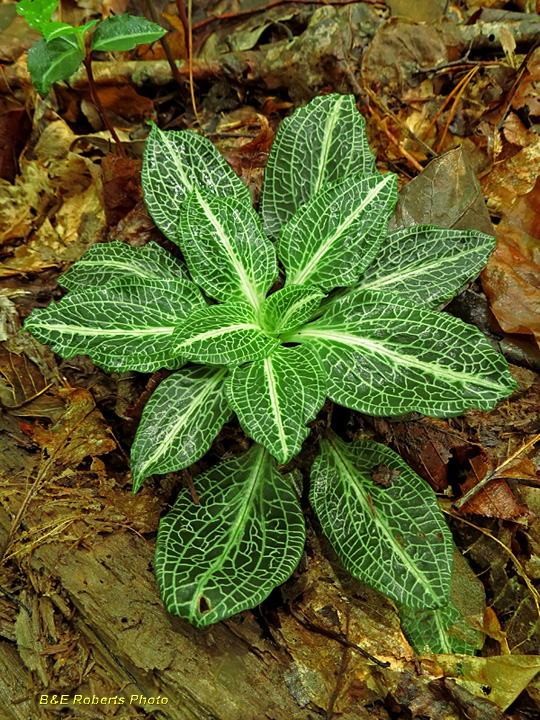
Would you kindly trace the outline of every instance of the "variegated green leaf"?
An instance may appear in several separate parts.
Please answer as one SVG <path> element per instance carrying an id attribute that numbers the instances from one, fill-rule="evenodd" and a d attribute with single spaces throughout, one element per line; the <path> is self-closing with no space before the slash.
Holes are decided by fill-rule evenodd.
<path id="1" fill-rule="evenodd" d="M 276 291 L 266 299 L 261 308 L 260 316 L 262 325 L 269 333 L 276 334 L 297 328 L 308 320 L 318 307 L 324 295 L 318 288 L 291 285 Z"/>
<path id="2" fill-rule="evenodd" d="M 155 473 L 164 473 L 184 469 L 198 460 L 206 453 L 225 422 L 231 419 L 233 413 L 227 403 L 224 390 L 224 382 L 229 370 L 225 368 L 212 368 L 194 365 L 182 369 L 164 380 L 153 393 L 146 405 L 131 450 L 131 467 L 133 475 L 133 493 L 137 492 L 146 477 Z"/>
<path id="3" fill-rule="evenodd" d="M 264 235 L 257 215 L 252 206 L 250 199 L 235 197 L 219 197 L 213 192 L 195 189 L 186 200 L 182 208 L 178 230 L 178 241 L 185 257 L 192 277 L 208 295 L 222 302 L 233 300 L 245 300 L 258 309 L 275 280 L 278 272 L 275 248 L 271 241 Z"/>
<path id="4" fill-rule="evenodd" d="M 359 284 L 359 289 L 384 290 L 403 296 L 422 306 L 433 307 L 452 298 L 466 282 L 474 279 L 485 265 L 496 244 L 495 237 L 473 230 L 445 229 L 419 225 L 398 230 L 388 235 L 375 259 L 367 269 Z"/>
<path id="5" fill-rule="evenodd" d="M 102 21 L 93 34 L 91 44 L 92 50 L 101 51 L 125 51 L 133 49 L 138 45 L 153 42 L 164 36 L 167 31 L 159 25 L 142 17 L 124 14 L 109 17 Z"/>
<path id="6" fill-rule="evenodd" d="M 427 610 L 414 610 L 404 606 L 400 608 L 399 614 L 403 631 L 417 653 L 469 654 L 474 655 L 483 644 L 483 637 L 480 633 L 465 622 L 462 614 L 451 600 L 447 605 L 440 608 Z M 482 643 L 478 644 L 481 637 Z"/>
<path id="7" fill-rule="evenodd" d="M 402 605 L 398 607 L 402 628 L 412 646 L 417 653 L 469 654 L 473 655 L 484 645 L 484 635 L 482 631 L 484 613 L 486 605 L 485 588 L 459 551 L 454 545 L 454 562 L 449 603 L 441 608 L 426 610 L 415 610 Z"/>
<path id="8" fill-rule="evenodd" d="M 366 291 L 343 298 L 333 304 L 321 318 L 293 333 L 282 335 L 283 342 L 308 342 L 318 350 L 327 374 L 327 394 L 334 402 L 370 415 L 392 415 L 415 411 L 438 417 L 457 415 L 470 408 L 491 409 L 497 401 L 508 396 L 517 386 L 503 357 L 496 352 L 478 329 L 446 314 L 420 308 L 404 298 L 379 291 Z"/>
<path id="9" fill-rule="evenodd" d="M 269 337 L 259 326 L 254 308 L 249 304 L 241 302 L 210 306 L 191 313 L 187 319 L 178 324 L 173 338 L 176 354 L 188 360 L 217 365 L 238 365 L 253 359 L 266 357 L 279 343 L 276 339 Z"/>
<path id="10" fill-rule="evenodd" d="M 396 175 L 390 173 L 383 176 L 358 176 L 334 183 L 313 196 L 292 218 L 282 230 L 278 244 L 278 256 L 286 269 L 286 285 L 316 285 L 326 293 L 336 287 L 356 284 L 362 271 L 367 267 L 376 254 L 386 233 L 388 222 L 397 201 Z"/>
<path id="11" fill-rule="evenodd" d="M 362 173 L 368 175 L 377 173 L 374 157 L 367 142 L 364 119 L 356 109 L 354 96 L 333 94 L 313 99 L 307 106 L 296 110 L 291 117 L 283 120 L 273 143 L 266 167 L 262 189 L 261 206 L 265 233 L 276 238 L 282 226 L 289 221 L 295 212 L 315 194 L 322 190 L 325 185 L 339 179 L 353 176 Z"/>
<path id="12" fill-rule="evenodd" d="M 353 576 L 369 584 L 395 601 L 416 608 L 442 607 L 448 603 L 453 563 L 453 542 L 435 495 L 427 483 L 412 471 L 398 455 L 384 445 L 360 439 L 348 444 L 333 435 L 321 441 L 321 452 L 312 467 L 310 501 L 323 529 L 346 568 Z"/>
<path id="13" fill-rule="evenodd" d="M 188 279 L 187 271 L 182 263 L 156 243 L 152 241 L 140 248 L 132 247 L 120 241 L 115 241 L 108 243 L 95 243 L 89 249 L 69 270 L 58 278 L 58 283 L 63 287 L 71 291 L 85 289 L 89 287 L 99 287 L 123 277 L 132 276 L 148 279 Z"/>
<path id="14" fill-rule="evenodd" d="M 225 461 L 193 479 L 200 503 L 194 504 L 189 491 L 182 489 L 172 511 L 161 521 L 158 533 L 155 566 L 159 588 L 168 610 L 185 618 L 198 627 L 209 625 L 262 602 L 274 588 L 289 578 L 300 560 L 305 540 L 305 527 L 301 508 L 292 486 L 291 477 L 278 474 L 273 458 L 260 446 L 254 445 L 244 456 Z"/>
<path id="15" fill-rule="evenodd" d="M 186 280 L 160 280 L 136 278 L 123 278 L 114 283 L 109 283 L 105 287 L 88 289 L 69 294 L 57 303 L 51 303 L 46 309 L 35 309 L 26 322 L 25 327 L 41 342 L 63 357 L 70 358 L 77 354 L 87 354 L 98 365 L 108 370 L 138 370 L 142 372 L 154 371 L 160 368 L 178 368 L 182 363 L 174 347 L 173 334 L 176 326 L 192 309 L 204 306 L 204 300 L 197 286 Z"/>
<path id="16" fill-rule="evenodd" d="M 208 190 L 221 197 L 234 196 L 240 201 L 251 201 L 251 196 L 246 186 L 235 174 L 215 146 L 206 138 L 191 131 L 163 131 L 153 124 L 145 146 L 141 176 L 145 203 L 158 228 L 172 241 L 177 242 L 177 230 L 181 206 L 186 197 L 197 187 Z"/>
<path id="17" fill-rule="evenodd" d="M 307 346 L 279 347 L 266 358 L 257 360 L 244 366 L 235 368 L 226 385 L 229 403 L 238 416 L 241 425 L 247 434 L 269 450 L 279 463 L 284 464 L 290 461 L 300 450 L 303 442 L 310 432 L 305 423 L 314 418 L 324 403 L 326 396 L 325 373 L 317 354 Z"/>

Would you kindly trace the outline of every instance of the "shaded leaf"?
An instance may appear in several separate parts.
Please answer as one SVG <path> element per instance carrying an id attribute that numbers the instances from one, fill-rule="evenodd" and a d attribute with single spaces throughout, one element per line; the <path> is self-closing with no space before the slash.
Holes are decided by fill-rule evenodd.
<path id="1" fill-rule="evenodd" d="M 389 224 L 389 230 L 393 231 L 414 225 L 432 225 L 444 228 L 467 230 L 473 229 L 489 235 L 495 234 L 480 186 L 464 149 L 460 146 L 441 155 L 430 162 L 424 171 L 401 189 L 394 214 Z M 397 39 L 401 47 L 403 42 L 398 34 Z"/>
<path id="2" fill-rule="evenodd" d="M 442 607 L 448 602 L 453 561 L 452 539 L 433 492 L 426 483 L 407 466 L 398 455 L 385 446 L 371 441 L 360 440 L 347 444 L 333 434 L 321 442 L 321 451 L 312 467 L 310 501 L 323 529 L 346 568 L 353 576 L 367 583 L 397 602 L 419 609 Z M 373 482 L 371 469 L 382 462 L 391 469 L 399 471 L 399 478 L 385 488 Z"/>
<path id="3" fill-rule="evenodd" d="M 156 552 L 156 574 L 161 593 L 168 610 L 185 618 L 198 627 L 209 625 L 258 604 L 268 596 L 274 587 L 287 580 L 300 560 L 305 540 L 305 529 L 302 511 L 288 475 L 282 476 L 277 472 L 274 459 L 261 446 L 255 445 L 244 455 L 221 463 L 195 478 L 194 483 L 200 502 L 195 505 L 188 490 L 182 489 L 173 509 L 160 523 Z"/>

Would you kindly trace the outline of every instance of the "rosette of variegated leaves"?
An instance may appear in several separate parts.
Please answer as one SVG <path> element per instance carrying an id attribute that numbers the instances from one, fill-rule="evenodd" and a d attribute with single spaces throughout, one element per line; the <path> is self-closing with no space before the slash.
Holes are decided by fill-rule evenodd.
<path id="1" fill-rule="evenodd" d="M 351 95 L 320 96 L 282 122 L 270 153 L 263 184 L 260 215 L 254 210 L 250 193 L 209 140 L 193 131 L 162 131 L 154 125 L 147 140 L 142 175 L 145 203 L 158 228 L 181 249 L 182 262 L 154 243 L 136 249 L 119 242 L 94 245 L 58 282 L 70 291 L 61 301 L 33 312 L 25 327 L 64 358 L 83 352 L 105 370 L 150 372 L 163 368 L 174 370 L 156 389 L 146 405 L 131 452 L 134 492 L 151 475 L 184 469 L 203 457 L 224 425 L 235 416 L 253 444 L 244 456 L 227 459 L 193 479 L 200 504 L 183 488 L 171 512 L 160 522 L 155 569 L 166 607 L 202 627 L 257 604 L 292 574 L 303 552 L 305 534 L 303 517 L 293 476 L 279 472 L 298 453 L 326 399 L 362 413 L 386 416 L 415 411 L 436 417 L 455 416 L 470 408 L 489 410 L 516 387 L 506 362 L 476 328 L 435 309 L 480 272 L 495 245 L 494 238 L 479 232 L 416 225 L 388 234 L 388 223 L 397 200 L 396 175 L 379 173 L 366 139 L 365 124 Z M 311 470 L 310 501 L 322 527 L 348 571 L 413 612 L 432 608 L 437 627 L 450 628 L 458 611 L 449 602 L 454 547 L 433 491 L 392 450 L 365 439 L 347 442 L 329 433 Z M 373 468 L 383 469 L 384 481 L 379 481 Z M 272 291 L 280 275 L 285 278 L 279 289 Z"/>

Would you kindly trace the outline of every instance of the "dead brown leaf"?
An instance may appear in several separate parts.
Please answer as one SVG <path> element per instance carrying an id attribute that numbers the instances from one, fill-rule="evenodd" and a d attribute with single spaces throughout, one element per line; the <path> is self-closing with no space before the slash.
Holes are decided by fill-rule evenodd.
<path id="1" fill-rule="evenodd" d="M 140 176 L 142 161 L 137 159 L 123 158 L 109 152 L 102 161 L 103 181 L 103 194 L 106 220 L 108 225 L 115 225 L 129 213 L 142 198 L 142 190 Z"/>
<path id="2" fill-rule="evenodd" d="M 508 483 L 496 474 L 490 482 L 460 508 L 460 512 L 467 514 L 474 514 L 497 518 L 503 520 L 515 520 L 519 518 L 530 518 L 531 514 L 528 508 L 517 501 Z M 470 459 L 471 471 L 462 487 L 463 493 L 467 492 L 485 478 L 491 468 L 485 456 L 479 455 Z M 512 477 L 510 474 L 505 477 Z"/>
<path id="3" fill-rule="evenodd" d="M 68 403 L 66 411 L 59 421 L 50 428 L 36 427 L 34 435 L 34 439 L 47 454 L 49 460 L 66 465 L 76 466 L 86 457 L 100 455 L 110 452 L 115 449 L 116 445 L 109 428 L 101 413 L 96 407 L 91 393 L 87 390 L 79 388 L 60 388 L 58 392 L 60 397 Z"/>
<path id="4" fill-rule="evenodd" d="M 522 243 L 507 237 L 504 226 L 497 229 L 497 246 L 481 276 L 483 288 L 490 302 L 491 308 L 501 327 L 505 332 L 530 334 L 535 336 L 537 343 L 540 339 L 540 266 L 526 257 Z"/>

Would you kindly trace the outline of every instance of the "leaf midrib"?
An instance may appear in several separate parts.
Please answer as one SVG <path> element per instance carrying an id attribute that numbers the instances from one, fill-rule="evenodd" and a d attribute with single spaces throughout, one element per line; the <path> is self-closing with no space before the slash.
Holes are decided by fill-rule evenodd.
<path id="1" fill-rule="evenodd" d="M 73 325 L 53 325 L 33 322 L 27 326 L 33 329 L 45 329 L 51 332 L 63 332 L 73 334 L 93 337 L 94 336 L 143 336 L 160 334 L 165 335 L 171 335 L 174 331 L 176 326 L 163 326 L 129 329 L 104 329 L 103 327 L 95 328 L 91 328 Z"/>
<path id="2" fill-rule="evenodd" d="M 230 557 L 229 551 L 236 543 L 236 539 L 241 529 L 246 527 L 246 517 L 250 514 L 253 504 L 252 499 L 258 489 L 260 483 L 259 478 L 260 471 L 265 459 L 266 450 L 260 445 L 256 451 L 258 456 L 254 460 L 252 470 L 252 481 L 249 485 L 248 489 L 242 493 L 244 497 L 242 510 L 238 514 L 236 520 L 232 525 L 228 534 L 228 539 L 225 544 L 221 553 L 210 566 L 206 572 L 198 579 L 196 583 L 198 590 L 194 595 L 193 599 L 190 605 L 190 615 L 193 617 L 199 617 L 198 607 L 201 594 L 204 595 L 206 582 L 218 569 L 222 568 L 225 559 Z M 212 606 L 211 612 L 215 611 L 217 606 Z"/>
<path id="3" fill-rule="evenodd" d="M 351 465 L 341 453 L 338 445 L 332 442 L 331 436 L 328 441 L 334 451 L 339 463 L 341 464 L 350 479 L 350 486 L 354 488 L 355 493 L 368 517 L 373 518 L 373 522 L 378 526 L 386 537 L 396 553 L 401 559 L 404 566 L 408 568 L 411 573 L 425 590 L 434 600 L 436 606 L 439 602 L 439 598 L 431 586 L 431 584 L 423 572 L 418 569 L 397 541 L 386 522 L 382 519 L 384 516 L 381 511 L 374 514 L 368 502 L 360 483 L 356 481 L 356 476 L 350 469 Z M 412 595 L 411 591 L 407 591 Z"/>
<path id="4" fill-rule="evenodd" d="M 237 256 L 235 249 L 232 245 L 225 229 L 210 207 L 205 201 L 198 188 L 195 189 L 196 194 L 203 211 L 211 224 L 215 229 L 219 239 L 225 250 L 226 254 L 234 268 L 240 281 L 240 289 L 253 307 L 258 311 L 261 303 L 261 299 L 252 280 L 247 273 L 246 269 Z M 204 254 L 204 248 L 198 248 Z"/>
<path id="5" fill-rule="evenodd" d="M 329 251 L 332 246 L 340 237 L 354 222 L 367 206 L 388 183 L 392 178 L 391 173 L 373 188 L 368 193 L 358 206 L 354 212 L 350 213 L 347 217 L 336 229 L 333 234 L 329 236 L 319 245 L 318 249 L 311 257 L 307 264 L 300 270 L 293 274 L 290 282 L 300 285 L 305 284 L 306 280 L 315 272 L 320 261 Z M 350 188 L 347 188 L 344 193 L 348 192 Z"/>
<path id="6" fill-rule="evenodd" d="M 240 330 L 257 330 L 264 338 L 264 334 L 259 326 L 252 323 L 239 323 L 239 324 L 220 327 L 197 335 L 191 338 L 184 339 L 179 343 L 179 347 L 183 348 L 194 343 L 222 336 Z"/>
<path id="7" fill-rule="evenodd" d="M 205 379 L 205 385 L 197 395 L 192 395 L 187 408 L 192 412 L 186 413 L 186 406 L 182 406 L 182 414 L 179 420 L 173 423 L 166 435 L 160 442 L 160 444 L 146 462 L 141 464 L 140 474 L 158 458 L 163 454 L 163 448 L 169 445 L 170 440 L 175 436 L 180 426 L 186 422 L 186 414 L 188 418 L 193 414 L 193 409 L 202 404 L 205 399 L 222 380 L 223 376 L 227 374 L 228 369 L 222 369 L 213 376 Z"/>
<path id="8" fill-rule="evenodd" d="M 446 267 L 453 262 L 456 262 L 469 255 L 478 253 L 478 248 L 471 248 L 464 251 L 452 258 L 441 258 L 434 262 L 424 264 L 416 265 L 411 269 L 407 270 L 398 270 L 394 273 L 389 275 L 385 275 L 384 279 L 376 279 L 370 282 L 362 283 L 358 288 L 354 288 L 353 291 L 360 291 L 376 289 L 392 283 L 396 281 L 400 282 L 404 280 L 437 268 L 441 266 Z"/>
<path id="9" fill-rule="evenodd" d="M 373 354 L 381 356 L 386 360 L 391 360 L 393 365 L 418 369 L 422 370 L 436 378 L 441 378 L 451 383 L 472 383 L 493 390 L 500 391 L 501 385 L 480 376 L 453 370 L 416 359 L 408 355 L 403 355 L 391 349 L 387 346 L 368 339 L 336 330 L 310 329 L 305 331 L 301 330 L 291 337 L 286 336 L 281 339 L 285 342 L 300 341 L 311 338 L 321 341 L 328 341 L 350 347 L 357 347 L 362 348 Z"/>
<path id="10" fill-rule="evenodd" d="M 284 457 L 288 456 L 287 439 L 282 423 L 281 414 L 279 410 L 280 406 L 278 394 L 276 386 L 276 381 L 273 370 L 272 357 L 264 358 L 264 365 L 267 378 L 267 384 L 270 396 L 270 404 L 275 420 L 276 426 L 278 430 L 278 436 Z"/>
<path id="11" fill-rule="evenodd" d="M 313 195 L 320 191 L 326 177 L 326 172 L 328 156 L 332 142 L 334 129 L 342 107 L 344 100 L 347 96 L 343 95 L 336 101 L 332 110 L 327 116 L 319 160 L 318 173 L 312 193 Z"/>

